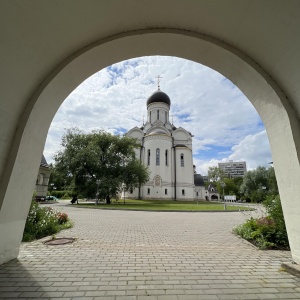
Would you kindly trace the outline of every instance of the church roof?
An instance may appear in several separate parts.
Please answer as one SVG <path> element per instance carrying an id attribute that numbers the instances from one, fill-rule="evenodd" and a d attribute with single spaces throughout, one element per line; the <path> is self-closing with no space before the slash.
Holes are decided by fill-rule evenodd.
<path id="1" fill-rule="evenodd" d="M 171 103 L 169 96 L 165 93 L 160 90 L 158 90 L 152 94 L 148 99 L 147 102 L 147 106 L 152 103 L 158 102 L 162 102 L 168 104 L 170 107 Z"/>
<path id="2" fill-rule="evenodd" d="M 45 167 L 47 167 L 48 169 L 49 166 L 46 160 L 44 155 L 42 155 L 40 166 Z"/>
<path id="3" fill-rule="evenodd" d="M 147 134 L 149 135 L 160 135 L 162 134 L 167 135 L 168 133 L 160 128 L 154 128 L 156 129 L 149 131 L 151 132 Z"/>
<path id="4" fill-rule="evenodd" d="M 173 146 L 175 147 L 182 148 L 183 147 L 188 148 L 186 145 L 182 144 L 177 144 Z"/>
<path id="5" fill-rule="evenodd" d="M 207 189 L 209 192 L 213 192 L 218 193 L 218 191 L 216 187 L 212 184 L 208 184 L 210 185 L 207 187 Z"/>
<path id="6" fill-rule="evenodd" d="M 195 186 L 204 186 L 204 181 L 201 175 L 199 174 L 194 174 L 194 182 Z"/>

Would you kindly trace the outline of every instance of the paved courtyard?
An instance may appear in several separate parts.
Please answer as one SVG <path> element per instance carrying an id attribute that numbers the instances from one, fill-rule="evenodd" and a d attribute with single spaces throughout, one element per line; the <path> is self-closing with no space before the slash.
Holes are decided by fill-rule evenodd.
<path id="1" fill-rule="evenodd" d="M 290 251 L 259 251 L 250 244 L 232 234 L 232 228 L 249 217 L 241 212 L 225 213 L 146 212 L 80 209 L 75 205 L 71 207 L 64 204 L 54 204 L 55 208 L 68 214 L 75 222 L 74 228 L 62 232 L 56 237 L 72 237 L 77 239 L 72 245 L 48 246 L 43 243 L 46 239 L 22 245 L 19 258 L 0 267 L 0 299 L 26 299 L 36 298 L 41 299 L 93 299 L 139 300 L 228 299 L 300 299 L 300 279 L 281 270 L 281 263 L 291 261 Z"/>

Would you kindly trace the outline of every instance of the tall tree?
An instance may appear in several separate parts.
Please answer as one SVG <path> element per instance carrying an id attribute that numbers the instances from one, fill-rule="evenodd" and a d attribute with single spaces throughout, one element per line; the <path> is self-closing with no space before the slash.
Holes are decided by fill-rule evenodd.
<path id="1" fill-rule="evenodd" d="M 277 183 L 274 170 L 272 167 L 267 169 L 264 167 L 259 166 L 256 170 L 248 171 L 245 175 L 243 181 L 240 188 L 240 192 L 247 198 L 254 202 L 260 202 L 265 200 L 268 195 L 278 195 L 278 190 Z"/>
<path id="2" fill-rule="evenodd" d="M 216 167 L 209 167 L 208 171 L 208 175 L 209 181 L 215 183 L 221 180 L 225 177 L 224 174 L 224 172 L 219 168 L 215 166 Z"/>
<path id="3" fill-rule="evenodd" d="M 56 168 L 62 174 L 67 177 L 71 177 L 75 186 L 75 193 L 88 197 L 94 197 L 97 191 L 102 198 L 116 195 L 122 188 L 122 183 L 126 183 L 126 189 L 137 187 L 147 181 L 149 176 L 147 168 L 138 161 L 135 157 L 134 149 L 138 147 L 137 141 L 131 138 L 116 136 L 101 130 L 86 134 L 76 128 L 68 130 L 63 137 L 61 145 L 63 149 L 57 153 L 54 157 Z"/>

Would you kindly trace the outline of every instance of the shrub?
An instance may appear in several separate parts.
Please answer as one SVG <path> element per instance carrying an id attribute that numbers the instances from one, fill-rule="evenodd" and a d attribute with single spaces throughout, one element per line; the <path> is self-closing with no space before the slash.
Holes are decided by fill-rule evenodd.
<path id="1" fill-rule="evenodd" d="M 275 239 L 276 244 L 282 245 L 284 247 L 289 247 L 289 243 L 286 229 L 284 217 L 280 199 L 279 195 L 278 195 L 274 197 L 271 197 L 273 196 L 268 197 L 264 204 L 266 208 L 267 212 L 270 217 L 275 223 L 276 231 L 276 235 Z"/>
<path id="2" fill-rule="evenodd" d="M 71 191 L 67 191 L 66 189 L 66 191 L 52 190 L 51 193 L 51 195 L 56 197 L 60 199 L 60 198 L 64 198 L 65 195 L 67 194 L 67 195 L 71 193 Z"/>
<path id="3" fill-rule="evenodd" d="M 257 219 L 251 218 L 241 225 L 232 230 L 243 238 L 251 242 L 261 249 L 289 249 L 289 244 L 280 200 L 279 195 L 274 198 L 270 197 L 266 200 L 264 204 L 266 208 L 268 215 Z"/>
<path id="4" fill-rule="evenodd" d="M 65 193 L 62 197 L 62 199 L 68 199 L 73 198 L 68 194 L 70 193 Z"/>
<path id="5" fill-rule="evenodd" d="M 59 224 L 63 224 L 67 222 L 69 219 L 68 220 L 68 215 L 66 213 L 62 213 L 58 212 L 57 215 L 58 222 Z"/>
<path id="6" fill-rule="evenodd" d="M 67 214 L 58 212 L 54 209 L 50 207 L 40 207 L 39 204 L 34 201 L 32 201 L 29 213 L 26 222 L 23 235 L 23 241 L 26 242 L 41 238 L 58 232 L 63 229 L 72 227 L 72 224 L 69 219 Z"/>

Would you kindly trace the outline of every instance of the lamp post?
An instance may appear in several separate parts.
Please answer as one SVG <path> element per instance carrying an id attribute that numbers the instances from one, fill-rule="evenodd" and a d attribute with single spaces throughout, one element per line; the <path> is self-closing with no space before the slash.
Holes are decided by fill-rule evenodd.
<path id="1" fill-rule="evenodd" d="M 101 182 L 101 180 L 97 179 L 99 180 L 96 180 L 97 187 L 96 198 L 95 205 L 98 205 L 99 193 L 99 186 Z"/>
<path id="2" fill-rule="evenodd" d="M 123 197 L 123 203 L 125 206 L 125 187 L 126 187 L 125 183 L 122 183 Z"/>
<path id="3" fill-rule="evenodd" d="M 54 183 L 50 183 L 51 189 L 50 195 L 51 194 L 52 196 L 52 192 L 54 187 Z"/>
<path id="4" fill-rule="evenodd" d="M 225 200 L 224 187 L 227 185 L 223 182 L 220 182 L 221 187 L 222 185 L 223 191 L 223 196 L 224 206 L 224 210 L 226 210 L 226 204 Z"/>

